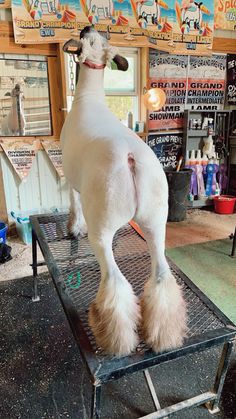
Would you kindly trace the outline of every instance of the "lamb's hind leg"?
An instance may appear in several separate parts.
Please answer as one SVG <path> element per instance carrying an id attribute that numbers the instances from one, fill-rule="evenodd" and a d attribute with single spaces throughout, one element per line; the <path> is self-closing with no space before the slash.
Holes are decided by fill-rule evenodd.
<path id="1" fill-rule="evenodd" d="M 112 248 L 113 231 L 105 229 L 103 233 L 96 232 L 91 232 L 89 227 L 89 240 L 94 250 L 100 265 L 101 271 L 101 280 L 98 292 L 96 298 L 90 307 L 89 316 L 89 323 L 95 336 L 97 344 L 110 354 L 119 356 L 126 355 L 133 351 L 137 345 L 138 339 L 136 331 L 139 320 L 139 308 L 137 298 L 134 293 L 131 286 L 120 271 L 114 259 Z"/>
<path id="2" fill-rule="evenodd" d="M 151 275 L 145 286 L 143 296 L 141 302 L 142 328 L 145 340 L 156 352 L 181 346 L 186 332 L 186 310 L 181 288 L 177 283 L 171 272 L 165 257 L 165 239 L 166 217 L 167 207 L 158 207 L 152 217 L 137 219 L 137 221 L 143 230 L 151 253 L 152 268 Z"/>
<path id="3" fill-rule="evenodd" d="M 71 188 L 70 191 L 70 212 L 68 224 L 68 230 L 71 235 L 75 237 L 76 237 L 80 234 L 83 238 L 87 233 L 87 226 L 84 218 L 80 197 L 80 193 Z"/>

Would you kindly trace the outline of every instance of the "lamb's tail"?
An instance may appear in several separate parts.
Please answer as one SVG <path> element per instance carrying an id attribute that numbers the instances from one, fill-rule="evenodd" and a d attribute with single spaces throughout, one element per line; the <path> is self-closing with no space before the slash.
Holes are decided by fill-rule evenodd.
<path id="1" fill-rule="evenodd" d="M 136 163 L 135 158 L 133 154 L 134 153 L 129 152 L 128 155 L 128 163 L 129 169 L 131 173 L 133 181 L 135 193 L 136 203 L 136 210 L 138 206 L 138 192 L 136 180 Z"/>

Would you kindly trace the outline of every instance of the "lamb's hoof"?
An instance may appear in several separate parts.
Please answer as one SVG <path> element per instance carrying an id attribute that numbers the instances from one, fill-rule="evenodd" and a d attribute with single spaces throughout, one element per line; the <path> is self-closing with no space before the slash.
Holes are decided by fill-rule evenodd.
<path id="1" fill-rule="evenodd" d="M 103 349 L 105 353 L 119 357 L 127 355 L 134 351 L 138 343 L 138 336 L 136 332 L 137 322 L 139 318 L 139 306 L 137 305 L 135 318 L 126 320 L 120 315 L 119 311 L 113 311 L 110 309 L 103 310 L 103 312 L 100 311 L 99 306 L 94 300 L 89 308 L 89 323 L 95 337 L 97 345 Z"/>
<path id="2" fill-rule="evenodd" d="M 81 225 L 77 222 L 74 220 L 74 216 L 70 214 L 68 222 L 67 227 L 68 232 L 71 237 L 76 238 L 79 236 L 81 237 L 85 237 L 87 234 L 87 224 Z"/>
<path id="3" fill-rule="evenodd" d="M 148 281 L 145 286 L 143 296 L 141 302 L 142 330 L 145 341 L 155 352 L 161 352 L 170 349 L 182 346 L 187 331 L 186 320 L 186 309 L 185 302 L 182 296 L 181 288 L 170 273 L 169 278 L 165 279 L 158 283 L 151 280 Z"/>

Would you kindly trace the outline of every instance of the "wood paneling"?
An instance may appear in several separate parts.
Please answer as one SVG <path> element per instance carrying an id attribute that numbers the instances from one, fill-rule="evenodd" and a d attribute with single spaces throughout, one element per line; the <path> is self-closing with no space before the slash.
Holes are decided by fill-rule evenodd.
<path id="1" fill-rule="evenodd" d="M 64 111 L 62 110 L 65 106 L 63 100 L 62 74 L 61 69 L 60 62 L 57 57 L 48 57 L 49 84 L 50 90 L 50 94 L 51 112 L 52 116 L 53 138 L 59 138 L 61 130 L 63 125 L 64 119 Z"/>
<path id="2" fill-rule="evenodd" d="M 57 44 L 40 44 L 24 45 L 14 43 L 13 26 L 11 22 L 4 22 L 0 21 L 0 53 L 4 53 L 27 54 L 33 54 L 51 56 L 57 56 Z"/>
<path id="3" fill-rule="evenodd" d="M 213 45 L 213 52 L 230 53 L 236 53 L 236 39 L 232 38 L 214 38 Z"/>
<path id="4" fill-rule="evenodd" d="M 6 202 L 4 186 L 3 179 L 3 175 L 1 167 L 1 164 L 0 166 L 0 220 L 6 222 L 7 222 L 8 217 L 7 214 Z"/>

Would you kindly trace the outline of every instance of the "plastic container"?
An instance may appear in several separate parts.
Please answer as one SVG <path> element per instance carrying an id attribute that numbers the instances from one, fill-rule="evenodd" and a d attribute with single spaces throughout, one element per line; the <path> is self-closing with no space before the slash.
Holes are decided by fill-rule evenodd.
<path id="1" fill-rule="evenodd" d="M 186 169 L 178 171 L 165 171 L 169 187 L 169 204 L 168 221 L 179 222 L 177 221 L 182 221 L 186 219 L 187 197 L 190 189 L 190 185 L 192 170 Z"/>
<path id="2" fill-rule="evenodd" d="M 221 195 L 219 196 L 215 196 L 213 197 L 214 203 L 214 208 L 216 213 L 221 214 L 233 214 L 235 205 L 236 197 L 228 195 Z"/>
<path id="3" fill-rule="evenodd" d="M 6 239 L 7 231 L 8 227 L 7 226 L 4 222 L 0 222 L 0 244 L 2 243 L 6 243 Z"/>
<path id="4" fill-rule="evenodd" d="M 45 210 L 38 209 L 34 209 L 36 210 L 17 212 L 11 211 L 11 215 L 16 223 L 16 227 L 17 233 L 20 239 L 26 244 L 31 244 L 32 242 L 32 227 L 29 218 L 30 215 L 39 214 L 41 214 L 45 212 Z"/>

